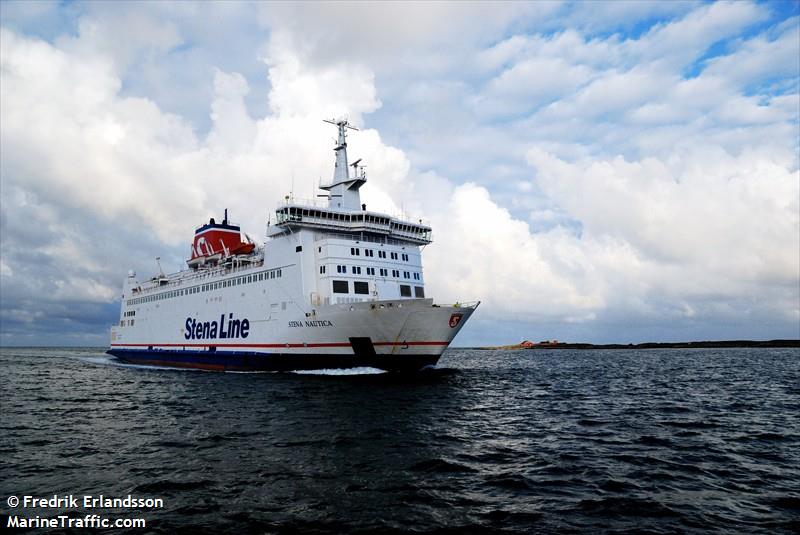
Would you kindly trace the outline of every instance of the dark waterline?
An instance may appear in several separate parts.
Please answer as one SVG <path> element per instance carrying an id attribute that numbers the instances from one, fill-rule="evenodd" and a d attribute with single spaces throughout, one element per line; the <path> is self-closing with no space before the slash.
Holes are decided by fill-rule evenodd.
<path id="1" fill-rule="evenodd" d="M 335 533 L 370 532 L 458 533 L 475 532 L 515 533 L 581 531 L 718 532 L 797 532 L 800 523 L 800 349 L 641 350 L 621 351 L 448 351 L 436 371 L 412 375 L 372 374 L 361 375 L 229 374 L 119 366 L 99 349 L 4 349 L 0 353 L 0 510 L 5 528 L 8 495 L 50 496 L 54 494 L 161 497 L 165 508 L 120 516 L 147 518 L 149 533 L 290 532 Z"/>

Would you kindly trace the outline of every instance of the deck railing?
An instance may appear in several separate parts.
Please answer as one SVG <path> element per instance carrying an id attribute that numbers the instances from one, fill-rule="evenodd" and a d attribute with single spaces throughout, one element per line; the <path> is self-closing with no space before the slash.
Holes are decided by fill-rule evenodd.
<path id="1" fill-rule="evenodd" d="M 263 253 L 254 255 L 253 260 L 241 259 L 229 265 L 216 266 L 207 268 L 189 269 L 170 274 L 162 278 L 157 277 L 143 282 L 142 286 L 134 290 L 136 296 L 147 295 L 167 289 L 173 289 L 189 285 L 193 285 L 206 279 L 248 271 L 262 267 L 264 263 L 264 257 Z M 166 280 L 166 284 L 160 284 L 160 280 Z"/>

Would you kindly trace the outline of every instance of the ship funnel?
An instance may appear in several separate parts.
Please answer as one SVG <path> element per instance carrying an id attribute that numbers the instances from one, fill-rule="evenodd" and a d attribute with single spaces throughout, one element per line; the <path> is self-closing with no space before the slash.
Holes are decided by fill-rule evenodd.
<path id="1" fill-rule="evenodd" d="M 209 223 L 196 229 L 191 251 L 191 257 L 187 262 L 190 267 L 195 268 L 201 265 L 218 263 L 228 256 L 248 254 L 253 252 L 255 245 L 242 240 L 240 226 L 231 225 L 228 220 L 228 211 L 225 209 L 223 222 L 217 223 L 212 217 Z"/>

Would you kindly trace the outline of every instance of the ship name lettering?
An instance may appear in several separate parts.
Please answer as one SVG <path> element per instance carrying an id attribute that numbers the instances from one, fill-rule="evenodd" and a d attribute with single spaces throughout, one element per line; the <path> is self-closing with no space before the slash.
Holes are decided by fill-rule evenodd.
<path id="1" fill-rule="evenodd" d="M 288 322 L 288 326 L 293 328 L 312 327 L 332 327 L 335 325 L 329 320 L 306 320 L 305 322 L 294 320 Z"/>
<path id="2" fill-rule="evenodd" d="M 224 313 L 221 315 L 219 322 L 215 321 L 211 321 L 201 322 L 187 316 L 185 323 L 184 336 L 186 340 L 203 339 L 210 339 L 247 338 L 249 334 L 249 329 L 250 325 L 248 319 L 234 319 L 231 312 L 226 320 Z"/>

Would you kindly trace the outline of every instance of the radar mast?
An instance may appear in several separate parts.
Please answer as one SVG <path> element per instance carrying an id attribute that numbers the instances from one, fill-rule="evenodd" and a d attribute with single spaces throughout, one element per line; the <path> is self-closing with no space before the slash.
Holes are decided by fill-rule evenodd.
<path id="1" fill-rule="evenodd" d="M 328 192 L 328 206 L 332 208 L 339 208 L 349 210 L 357 210 L 361 208 L 359 189 L 366 181 L 366 177 L 362 170 L 360 177 L 356 166 L 362 159 L 357 160 L 354 165 L 355 176 L 349 176 L 347 151 L 346 130 L 359 130 L 350 124 L 346 118 L 339 119 L 325 120 L 323 121 L 338 127 L 338 138 L 334 151 L 336 155 L 335 166 L 332 180 L 330 184 L 321 185 L 319 188 Z"/>

